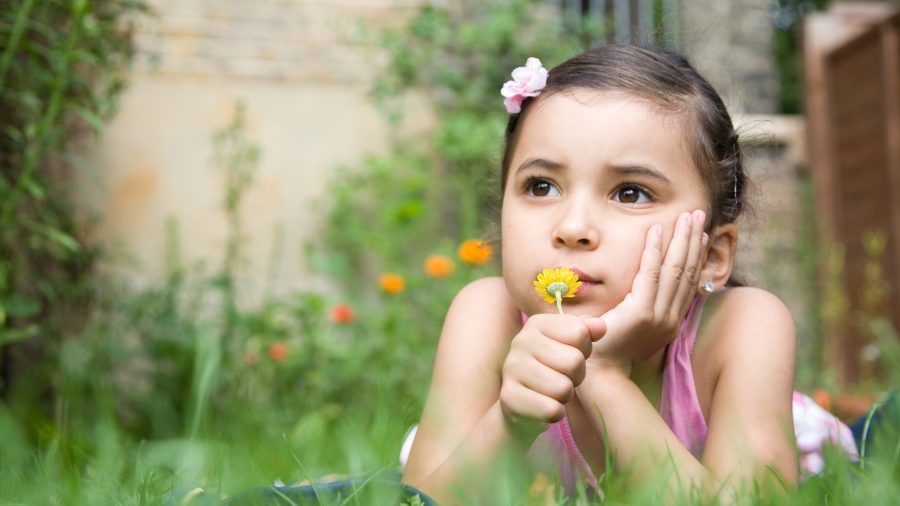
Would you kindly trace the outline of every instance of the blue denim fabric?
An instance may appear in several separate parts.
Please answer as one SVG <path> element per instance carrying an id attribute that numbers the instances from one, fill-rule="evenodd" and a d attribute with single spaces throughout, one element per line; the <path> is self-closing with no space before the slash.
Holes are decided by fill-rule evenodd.
<path id="1" fill-rule="evenodd" d="M 293 505 L 302 506 L 361 505 L 375 504 L 389 506 L 410 505 L 437 506 L 436 502 L 413 487 L 401 483 L 399 473 L 381 473 L 377 475 L 370 475 L 336 481 L 300 486 L 277 485 L 258 487 L 223 499 L 211 492 L 206 491 L 192 495 L 189 501 L 184 501 L 185 494 L 177 494 L 167 502 L 171 505 L 202 506 L 213 505 L 232 506 Z"/>

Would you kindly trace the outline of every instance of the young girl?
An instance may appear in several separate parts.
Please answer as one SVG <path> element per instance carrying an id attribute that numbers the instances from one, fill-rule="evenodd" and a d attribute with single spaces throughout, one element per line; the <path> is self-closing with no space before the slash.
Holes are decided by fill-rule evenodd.
<path id="1" fill-rule="evenodd" d="M 712 494 L 735 491 L 755 482 L 794 483 L 798 478 L 798 460 L 792 421 L 792 391 L 796 343 L 793 319 L 782 302 L 764 290 L 741 286 L 731 279 L 738 235 L 735 222 L 742 209 L 745 182 L 737 133 L 718 94 L 683 58 L 667 51 L 616 45 L 589 50 L 547 72 L 534 57 L 502 88 L 510 115 L 503 158 L 501 223 L 502 277 L 477 280 L 459 292 L 448 311 L 437 351 L 430 393 L 402 479 L 443 503 L 459 502 L 458 489 L 478 493 L 477 475 L 508 449 L 528 448 L 528 461 L 539 466 L 553 463 L 570 494 L 579 479 L 600 494 L 596 476 L 621 468 L 637 483 L 664 464 L 674 466 L 665 487 L 673 493 L 698 487 Z M 534 279 L 546 268 L 568 268 L 582 281 L 573 298 L 565 298 L 562 315 L 535 290 Z M 605 469 L 607 455 L 611 455 L 614 469 Z"/>

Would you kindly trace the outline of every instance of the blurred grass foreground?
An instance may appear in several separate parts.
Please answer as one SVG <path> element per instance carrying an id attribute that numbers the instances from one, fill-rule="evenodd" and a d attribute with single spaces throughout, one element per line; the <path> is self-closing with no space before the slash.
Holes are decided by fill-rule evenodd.
<path id="1" fill-rule="evenodd" d="M 549 68 L 606 30 L 602 24 L 552 15 L 532 1 L 489 2 L 458 11 L 426 6 L 416 11 L 404 26 L 375 34 L 388 59 L 372 87 L 372 96 L 391 125 L 401 124 L 403 94 L 416 87 L 428 89 L 441 115 L 426 142 L 412 142 L 397 130 L 390 152 L 341 169 L 322 201 L 315 203 L 323 221 L 319 240 L 306 246 L 305 256 L 313 271 L 330 279 L 330 289 L 247 298 L 241 282 L 247 247 L 244 198 L 264 154 L 248 132 L 245 106 L 236 104 L 230 121 L 210 134 L 215 169 L 221 174 L 221 211 L 228 226 L 224 253 L 218 265 L 185 264 L 179 244 L 179 222 L 168 221 L 164 274 L 138 286 L 99 268 L 111 251 L 91 239 L 93 218 L 74 212 L 68 188 L 76 172 L 93 171 L 86 155 L 113 114 L 135 53 L 131 41 L 135 19 L 148 14 L 147 6 L 135 0 L 25 0 L 0 4 L 0 382 L 0 504 L 156 504 L 224 497 L 265 485 L 327 480 L 335 475 L 364 477 L 351 495 L 324 498 L 328 504 L 385 504 L 378 481 L 396 476 L 401 441 L 421 411 L 441 321 L 453 294 L 470 280 L 497 272 L 496 255 L 488 240 L 495 220 L 493 172 L 506 117 L 497 104 L 497 86 L 529 54 L 540 54 Z M 746 503 L 785 504 L 878 504 L 900 496 L 900 448 L 878 443 L 861 464 L 849 464 L 837 453 L 828 456 L 828 471 L 784 497 L 751 496 Z M 563 504 L 561 490 L 537 484 L 511 470 L 497 469 L 496 504 Z M 872 329 L 885 343 L 879 364 L 881 381 L 867 391 L 880 392 L 900 378 L 896 332 L 884 318 L 871 318 Z M 619 503 L 657 503 L 661 486 L 626 491 L 608 477 L 607 500 Z M 274 496 L 271 503 L 292 504 L 290 498 Z M 518 26 L 534 28 L 523 37 Z M 681 503 L 700 501 L 687 494 Z"/>

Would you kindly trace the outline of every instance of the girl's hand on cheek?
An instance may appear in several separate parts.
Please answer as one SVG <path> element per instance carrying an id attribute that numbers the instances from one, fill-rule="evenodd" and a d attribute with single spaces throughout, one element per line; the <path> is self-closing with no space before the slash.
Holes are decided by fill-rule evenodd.
<path id="1" fill-rule="evenodd" d="M 584 380 L 586 359 L 591 355 L 591 342 L 601 338 L 605 331 L 604 323 L 598 319 L 588 323 L 586 319 L 571 315 L 540 314 L 530 317 L 524 327 L 513 339 L 502 368 L 502 382 L 499 399 L 502 411 L 509 427 L 514 432 L 531 439 L 544 429 L 547 423 L 559 421 L 565 414 L 565 404 L 574 397 L 574 389 Z"/>
<path id="2" fill-rule="evenodd" d="M 676 337 L 696 290 L 700 270 L 703 263 L 708 236 L 703 231 L 706 217 L 704 212 L 682 213 L 676 222 L 674 232 L 663 259 L 662 227 L 656 224 L 648 231 L 639 270 L 633 282 L 632 290 L 619 305 L 601 316 L 608 328 L 605 337 L 593 345 L 593 352 L 587 364 L 588 368 L 615 367 L 630 375 L 632 362 L 646 360 Z"/>

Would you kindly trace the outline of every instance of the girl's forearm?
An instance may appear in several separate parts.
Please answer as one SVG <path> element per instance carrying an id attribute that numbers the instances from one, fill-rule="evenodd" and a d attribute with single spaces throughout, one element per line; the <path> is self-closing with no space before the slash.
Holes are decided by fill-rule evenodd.
<path id="1" fill-rule="evenodd" d="M 485 492 L 490 483 L 495 483 L 498 477 L 493 471 L 499 457 L 508 451 L 518 452 L 523 456 L 527 449 L 520 439 L 511 432 L 501 410 L 499 400 L 493 404 L 460 444 L 439 467 L 419 483 L 410 479 L 410 484 L 419 488 L 442 505 L 478 502 Z"/>
<path id="2" fill-rule="evenodd" d="M 635 383 L 619 369 L 590 370 L 585 380 L 576 389 L 576 394 L 587 412 L 592 424 L 597 431 L 604 434 L 616 468 L 629 471 L 629 476 L 639 481 L 664 469 L 668 472 L 665 487 L 670 494 L 687 493 L 698 488 L 714 494 L 724 492 L 722 483 L 697 460 L 677 438 Z M 719 500 L 725 499 L 720 495 Z"/>

